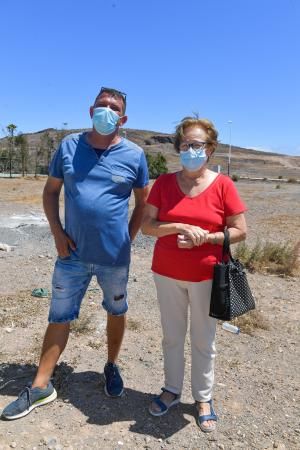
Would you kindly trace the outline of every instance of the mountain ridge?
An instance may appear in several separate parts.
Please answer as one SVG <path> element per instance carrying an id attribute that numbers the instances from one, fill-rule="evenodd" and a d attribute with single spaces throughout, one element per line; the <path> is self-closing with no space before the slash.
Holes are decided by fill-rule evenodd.
<path id="1" fill-rule="evenodd" d="M 239 176 L 278 178 L 293 178 L 300 179 L 300 156 L 288 155 L 277 153 L 264 151 L 231 145 L 230 175 L 235 174 Z M 178 156 L 173 146 L 173 134 L 167 133 L 157 132 L 153 130 L 142 130 L 127 128 L 120 128 L 120 134 L 142 147 L 144 151 L 154 155 L 160 152 L 166 157 L 169 171 L 176 171 L 180 167 L 179 163 Z M 48 134 L 49 137 L 53 139 L 54 143 L 52 151 L 57 147 L 58 143 L 63 136 L 74 133 L 78 133 L 91 130 L 89 128 L 77 129 L 62 129 L 48 128 L 34 132 L 22 134 L 27 138 L 29 150 L 29 155 L 32 157 L 36 149 L 40 147 L 44 136 Z M 220 166 L 222 172 L 228 173 L 229 144 L 219 143 L 211 163 L 216 167 Z M 7 144 L 7 137 L 0 139 L 0 144 L 3 149 Z"/>

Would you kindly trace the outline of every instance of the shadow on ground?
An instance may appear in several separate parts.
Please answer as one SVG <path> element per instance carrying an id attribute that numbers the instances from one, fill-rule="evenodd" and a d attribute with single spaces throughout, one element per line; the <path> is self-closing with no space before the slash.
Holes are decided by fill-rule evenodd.
<path id="1" fill-rule="evenodd" d="M 148 407 L 151 400 L 152 394 L 127 388 L 122 396 L 118 398 L 108 398 L 103 391 L 104 379 L 103 374 L 91 371 L 75 373 L 73 367 L 61 362 L 56 368 L 53 378 L 53 383 L 58 393 L 58 399 L 66 403 L 70 403 L 85 415 L 87 423 L 98 425 L 107 425 L 118 422 L 135 422 L 129 426 L 129 431 L 158 438 L 169 438 L 191 422 L 184 417 L 184 413 L 190 416 L 194 421 L 195 409 L 191 404 L 181 403 L 170 410 L 168 414 L 159 418 L 153 417 L 148 413 Z M 0 395 L 15 397 L 34 376 L 36 369 L 36 365 L 25 365 L 4 363 L 0 365 Z"/>

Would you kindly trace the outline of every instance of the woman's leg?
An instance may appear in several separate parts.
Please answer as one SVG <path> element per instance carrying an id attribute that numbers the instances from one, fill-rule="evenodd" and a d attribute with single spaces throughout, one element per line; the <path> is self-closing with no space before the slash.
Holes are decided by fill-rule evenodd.
<path id="1" fill-rule="evenodd" d="M 195 400 L 199 402 L 206 402 L 211 399 L 214 380 L 215 339 L 216 327 L 216 319 L 209 317 L 209 310 L 212 280 L 195 283 L 189 283 L 188 289 L 191 307 L 191 325 L 190 329 L 192 354 L 192 370 L 191 374 L 192 382 L 192 394 Z"/>
<path id="2" fill-rule="evenodd" d="M 165 388 L 169 391 L 175 394 L 181 394 L 184 375 L 184 346 L 187 327 L 188 298 L 187 283 L 176 280 L 156 274 L 154 274 L 154 280 L 156 285 L 158 301 L 160 306 L 161 320 L 163 335 L 163 339 L 162 343 L 164 358 Z"/>

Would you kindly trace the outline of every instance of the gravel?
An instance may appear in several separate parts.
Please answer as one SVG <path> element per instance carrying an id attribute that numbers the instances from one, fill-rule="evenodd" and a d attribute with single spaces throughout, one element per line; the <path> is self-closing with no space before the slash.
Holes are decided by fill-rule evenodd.
<path id="1" fill-rule="evenodd" d="M 251 334 L 241 333 L 237 335 L 226 332 L 218 324 L 217 341 L 216 376 L 214 394 L 214 401 L 219 420 L 216 432 L 209 435 L 202 433 L 196 425 L 195 412 L 190 386 L 190 345 L 188 336 L 186 344 L 186 370 L 182 402 L 162 418 L 153 418 L 147 411 L 151 396 L 158 393 L 163 383 L 163 364 L 161 348 L 161 330 L 155 290 L 150 269 L 154 239 L 139 234 L 132 247 L 132 262 L 128 288 L 130 303 L 128 326 L 119 360 L 126 387 L 124 395 L 117 399 L 108 399 L 103 392 L 103 369 L 106 357 L 105 314 L 100 306 L 101 294 L 94 279 L 86 295 L 79 320 L 72 330 L 68 345 L 54 374 L 54 383 L 58 391 L 58 399 L 53 403 L 37 409 L 23 419 L 9 422 L 0 421 L 0 450 L 13 448 L 36 449 L 192 449 L 279 449 L 291 450 L 300 448 L 299 401 L 299 300 L 300 278 L 275 276 L 260 274 L 249 274 L 249 281 L 257 301 L 257 311 L 268 324 L 267 329 L 255 328 Z M 37 287 L 51 288 L 51 276 L 56 254 L 48 226 L 24 225 L 14 228 L 0 227 L 0 241 L 17 247 L 12 253 L 0 252 L 0 342 L 0 409 L 15 397 L 19 391 L 34 376 L 47 319 L 49 299 L 31 297 L 31 290 Z M 289 191 L 292 199 L 298 186 L 289 187 L 281 199 L 268 194 L 264 187 L 265 201 L 260 199 L 261 185 L 256 186 L 239 183 L 239 188 L 248 205 L 249 241 L 254 243 L 256 235 L 267 236 L 275 235 L 279 239 L 293 235 L 293 218 L 299 216 L 299 203 L 295 203 L 290 223 L 279 221 L 289 204 Z M 22 214 L 32 205 L 10 204 L 10 212 Z"/>

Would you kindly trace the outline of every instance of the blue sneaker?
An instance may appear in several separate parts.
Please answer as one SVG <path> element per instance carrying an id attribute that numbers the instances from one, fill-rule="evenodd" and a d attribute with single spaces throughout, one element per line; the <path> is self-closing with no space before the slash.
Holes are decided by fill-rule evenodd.
<path id="1" fill-rule="evenodd" d="M 31 412 L 35 408 L 46 404 L 53 401 L 57 398 L 57 393 L 53 385 L 49 382 L 48 386 L 44 389 L 38 388 L 39 387 L 33 388 L 29 386 L 25 387 L 20 393 L 17 400 L 14 401 L 7 405 L 2 412 L 1 418 L 9 420 L 18 419 L 25 416 Z"/>
<path id="2" fill-rule="evenodd" d="M 109 397 L 117 397 L 121 396 L 124 390 L 123 383 L 123 381 L 120 375 L 120 373 L 117 365 L 112 363 L 106 363 L 105 367 L 104 368 L 105 384 L 104 388 L 105 394 Z"/>

